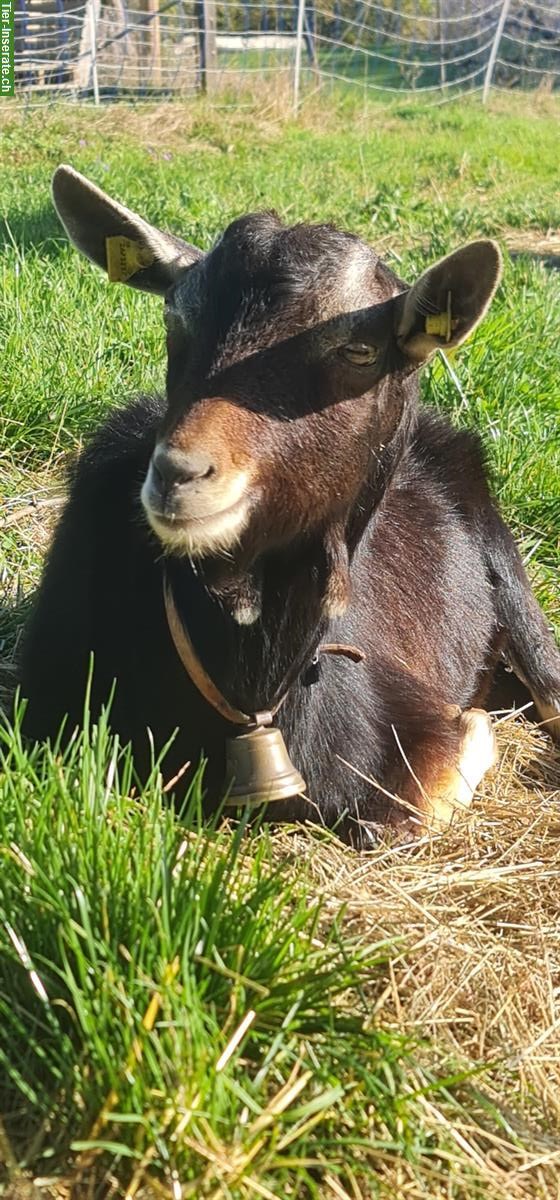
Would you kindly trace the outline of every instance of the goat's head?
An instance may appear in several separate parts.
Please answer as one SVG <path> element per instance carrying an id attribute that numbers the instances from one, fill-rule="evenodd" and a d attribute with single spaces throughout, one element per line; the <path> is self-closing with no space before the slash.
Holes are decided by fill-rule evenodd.
<path id="1" fill-rule="evenodd" d="M 57 210 L 74 244 L 112 277 L 165 297 L 168 353 L 168 405 L 141 494 L 149 522 L 167 551 L 198 557 L 228 556 L 249 568 L 262 554 L 314 535 L 328 539 L 336 529 L 342 539 L 369 478 L 397 430 L 410 389 L 409 376 L 440 347 L 452 348 L 464 340 L 485 313 L 500 277 L 500 252 L 492 240 L 473 242 L 433 265 L 411 288 L 401 282 L 363 241 L 328 226 L 284 226 L 274 214 L 253 214 L 234 221 L 208 254 L 155 228 L 114 201 L 67 166 L 55 173 L 53 191 Z M 121 257 L 113 268 L 113 252 Z"/>

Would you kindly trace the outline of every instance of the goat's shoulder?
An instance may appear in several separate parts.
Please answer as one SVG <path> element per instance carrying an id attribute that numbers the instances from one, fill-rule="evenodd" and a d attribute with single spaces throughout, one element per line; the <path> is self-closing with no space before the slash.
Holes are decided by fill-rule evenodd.
<path id="1" fill-rule="evenodd" d="M 71 478 L 75 482 L 98 480 L 111 473 L 128 465 L 147 463 L 152 452 L 156 432 L 165 410 L 165 399 L 157 396 L 140 396 L 126 406 L 111 411 L 106 420 L 88 442 L 71 471 Z"/>
<path id="2" fill-rule="evenodd" d="M 81 452 L 69 469 L 67 483 L 67 500 L 58 528 L 55 544 L 66 545 L 68 533 L 81 538 L 96 530 L 101 538 L 107 538 L 109 542 L 122 537 L 131 520 L 135 529 L 139 524 L 137 517 L 140 505 L 140 491 L 154 445 L 156 435 L 165 407 L 164 401 L 158 397 L 141 396 L 125 407 L 113 409 L 105 421 L 87 441 Z"/>
<path id="3" fill-rule="evenodd" d="M 413 483 L 421 479 L 438 493 L 440 497 L 457 510 L 470 513 L 475 509 L 488 503 L 490 498 L 485 450 L 480 435 L 475 430 L 455 428 L 447 417 L 428 407 L 422 407 L 419 411 L 415 428 L 409 442 L 400 480 Z"/>
<path id="4" fill-rule="evenodd" d="M 162 398 L 142 396 L 125 407 L 113 410 L 102 425 L 88 441 L 68 472 L 68 491 L 67 500 L 56 529 L 47 564 L 47 575 L 55 577 L 61 569 L 63 577 L 69 560 L 92 564 L 94 559 L 107 560 L 113 546 L 120 546 L 120 553 L 124 556 L 127 540 L 137 543 L 143 525 L 139 519 L 141 486 L 153 448 L 155 436 L 165 407 Z"/>
<path id="5" fill-rule="evenodd" d="M 370 533 L 365 545 L 368 575 L 371 570 L 371 555 L 382 562 L 391 579 L 404 580 L 402 565 L 406 560 L 406 580 L 411 592 L 433 590 L 434 581 L 445 579 L 447 587 L 463 578 L 465 567 L 484 584 L 482 572 L 480 514 L 492 506 L 483 447 L 477 432 L 455 428 L 446 417 L 429 408 L 423 408 L 419 412 L 398 466 L 386 490 L 370 528 Z"/>
<path id="6" fill-rule="evenodd" d="M 97 698 L 93 706 L 106 700 L 114 677 L 131 641 L 131 613 L 149 625 L 144 582 L 152 560 L 149 535 L 141 513 L 140 488 L 163 409 L 163 401 L 143 397 L 126 407 L 113 412 L 88 442 L 71 471 L 69 495 L 53 537 L 23 641 L 20 678 L 23 694 L 30 699 L 25 728 L 34 737 L 55 736 L 65 713 L 70 713 L 69 729 L 81 721 L 90 652 L 95 651 Z"/>

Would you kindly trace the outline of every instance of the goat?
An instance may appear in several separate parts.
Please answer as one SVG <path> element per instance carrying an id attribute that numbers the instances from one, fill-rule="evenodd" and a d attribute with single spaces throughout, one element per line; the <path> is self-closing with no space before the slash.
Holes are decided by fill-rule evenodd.
<path id="1" fill-rule="evenodd" d="M 33 739 L 55 738 L 63 721 L 67 737 L 81 721 L 92 652 L 95 664 L 90 703 L 95 717 L 114 686 L 110 724 L 131 745 L 140 779 L 176 732 L 161 767 L 170 780 L 206 756 L 205 803 L 211 813 L 224 795 L 227 721 L 185 670 L 171 636 L 162 587 L 165 572 L 176 611 L 218 696 L 250 713 L 273 707 L 288 692 L 276 718 L 294 763 L 308 782 L 308 793 L 266 808 L 276 820 L 318 820 L 358 846 L 382 826 L 410 836 L 423 827 L 442 828 L 465 806 L 496 757 L 494 732 L 483 705 L 498 659 L 505 658 L 529 690 L 550 733 L 560 738 L 560 654 L 533 594 L 512 535 L 491 498 L 481 441 L 418 402 L 418 369 L 440 348 L 451 349 L 463 342 L 485 314 L 502 274 L 499 247 L 491 240 L 476 240 L 438 261 L 408 287 L 359 238 L 327 225 L 286 227 L 274 213 L 249 214 L 232 222 L 208 254 L 150 225 L 65 165 L 53 177 L 54 205 L 73 244 L 113 279 L 164 297 L 168 360 L 166 398 L 144 396 L 114 413 L 81 454 L 49 555 L 24 644 L 20 689 L 27 702 L 23 730 Z M 316 654 L 326 636 L 354 644 L 365 656 L 360 664 Z"/>

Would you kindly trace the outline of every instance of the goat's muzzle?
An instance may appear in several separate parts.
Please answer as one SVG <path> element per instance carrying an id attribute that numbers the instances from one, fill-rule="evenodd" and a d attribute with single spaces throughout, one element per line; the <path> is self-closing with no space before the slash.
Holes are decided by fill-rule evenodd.
<path id="1" fill-rule="evenodd" d="M 193 445 L 187 450 L 160 443 L 155 448 L 141 493 L 142 502 L 150 524 L 164 546 L 171 551 L 195 557 L 230 550 L 247 524 L 250 506 L 248 490 L 248 474 L 229 463 L 222 463 L 202 445 Z"/>

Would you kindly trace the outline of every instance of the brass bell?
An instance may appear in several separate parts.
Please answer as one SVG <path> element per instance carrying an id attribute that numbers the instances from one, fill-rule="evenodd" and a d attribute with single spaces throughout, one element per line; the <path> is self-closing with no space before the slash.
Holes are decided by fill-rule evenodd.
<path id="1" fill-rule="evenodd" d="M 306 783 L 292 764 L 281 731 L 274 726 L 264 725 L 226 739 L 226 786 L 230 785 L 226 802 L 228 806 L 248 803 L 256 805 L 293 798 L 306 791 Z"/>

